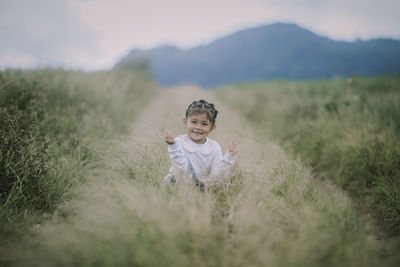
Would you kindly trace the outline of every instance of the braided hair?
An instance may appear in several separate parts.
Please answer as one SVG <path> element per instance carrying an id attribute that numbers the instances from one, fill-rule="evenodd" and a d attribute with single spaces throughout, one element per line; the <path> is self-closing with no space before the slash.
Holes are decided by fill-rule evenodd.
<path id="1" fill-rule="evenodd" d="M 213 104 L 202 99 L 198 101 L 195 101 L 191 104 L 188 107 L 185 114 L 186 116 L 186 120 L 189 116 L 193 115 L 205 113 L 206 114 L 208 119 L 211 121 L 211 125 L 214 125 L 215 123 L 218 112 L 215 108 Z"/>

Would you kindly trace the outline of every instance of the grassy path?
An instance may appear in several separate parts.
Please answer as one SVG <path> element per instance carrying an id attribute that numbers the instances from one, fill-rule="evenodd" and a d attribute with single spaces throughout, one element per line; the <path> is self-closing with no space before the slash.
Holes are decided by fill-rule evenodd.
<path id="1" fill-rule="evenodd" d="M 186 86 L 170 90 L 160 90 L 147 108 L 142 110 L 132 129 L 132 134 L 124 140 L 110 142 L 108 151 L 99 151 L 103 158 L 103 167 L 90 174 L 89 182 L 81 187 L 76 199 L 59 208 L 52 221 L 36 227 L 23 241 L 2 251 L 2 257 L 12 266 L 377 266 L 389 266 L 390 262 L 380 256 L 378 244 L 368 235 L 359 221 L 347 196 L 335 187 L 319 184 L 314 180 L 310 171 L 298 162 L 288 159 L 283 151 L 273 143 L 258 142 L 253 130 L 241 117 L 225 106 L 209 92 Z M 170 129 L 177 135 L 183 133 L 182 119 L 186 106 L 198 98 L 204 98 L 214 103 L 220 112 L 217 122 L 217 129 L 210 137 L 218 141 L 225 150 L 231 139 L 235 138 L 239 151 L 236 166 L 232 174 L 232 182 L 218 189 L 201 193 L 193 186 L 181 187 L 162 184 L 162 178 L 166 173 L 170 164 L 163 139 L 165 130 Z"/>

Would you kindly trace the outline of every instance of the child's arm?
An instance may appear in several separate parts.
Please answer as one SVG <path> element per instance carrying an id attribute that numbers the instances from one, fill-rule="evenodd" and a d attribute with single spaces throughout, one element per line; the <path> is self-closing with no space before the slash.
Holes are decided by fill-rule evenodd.
<path id="1" fill-rule="evenodd" d="M 233 166 L 234 162 L 234 157 L 237 152 L 236 144 L 235 143 L 233 139 L 232 138 L 231 144 L 228 148 L 228 151 L 224 154 L 226 155 L 222 156 L 222 150 L 220 153 L 221 156 L 219 157 L 222 157 L 221 167 L 219 168 L 224 169 L 229 169 Z"/>
<path id="2" fill-rule="evenodd" d="M 222 151 L 220 146 L 218 144 L 218 148 L 216 152 L 217 154 L 216 160 L 214 161 L 213 166 L 212 174 L 214 181 L 223 181 L 225 177 L 226 178 L 234 164 L 234 156 L 237 152 L 236 144 L 235 143 L 233 139 L 232 142 L 228 149 L 228 151 L 224 154 L 226 155 L 222 155 Z"/>
<path id="3" fill-rule="evenodd" d="M 188 163 L 187 160 L 185 153 L 184 153 L 182 145 L 178 142 L 176 140 L 171 131 L 167 130 L 166 132 L 165 141 L 168 145 L 168 151 L 170 158 L 172 162 L 173 168 L 177 168 L 182 171 L 186 171 Z"/>

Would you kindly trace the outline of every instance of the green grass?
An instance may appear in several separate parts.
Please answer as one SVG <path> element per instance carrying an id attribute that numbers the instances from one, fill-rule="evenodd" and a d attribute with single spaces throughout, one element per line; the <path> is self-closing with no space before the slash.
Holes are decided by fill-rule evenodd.
<path id="1" fill-rule="evenodd" d="M 203 192 L 193 184 L 165 184 L 162 179 L 170 167 L 166 145 L 162 138 L 165 128 L 182 129 L 181 116 L 195 94 L 204 98 L 213 97 L 209 92 L 201 92 L 192 88 L 157 92 L 148 106 L 142 109 L 152 94 L 151 85 L 145 75 L 140 83 L 137 77 L 120 73 L 85 74 L 68 72 L 69 93 L 63 95 L 63 102 L 83 85 L 90 93 L 80 101 L 72 101 L 58 112 L 71 108 L 71 126 L 65 127 L 80 138 L 72 139 L 66 133 L 61 140 L 54 134 L 45 134 L 46 154 L 36 153 L 44 157 L 42 163 L 51 162 L 43 181 L 50 184 L 39 188 L 52 188 L 54 179 L 61 183 L 62 195 L 49 209 L 32 208 L 32 202 L 21 202 L 22 206 L 38 210 L 41 219 L 51 217 L 45 223 L 31 222 L 29 226 L 35 225 L 14 240 L 3 241 L 0 247 L 0 264 L 8 266 L 263 266 L 397 266 L 394 258 L 388 256 L 357 215 L 354 205 L 345 192 L 328 182 L 319 180 L 302 162 L 290 159 L 282 149 L 271 142 L 268 136 L 272 131 L 284 133 L 282 129 L 269 127 L 263 116 L 276 119 L 277 110 L 286 115 L 284 101 L 298 104 L 288 106 L 302 111 L 302 101 L 295 93 L 290 97 L 291 84 L 286 82 L 289 97 L 278 91 L 264 95 L 264 89 L 243 96 L 242 91 L 233 89 L 219 93 L 249 120 L 253 122 L 257 133 L 242 118 L 219 103 L 218 132 L 213 133 L 212 138 L 235 137 L 239 150 L 233 171 L 223 185 L 208 188 Z M 307 106 L 302 114 L 287 114 L 287 116 L 319 118 L 320 114 Z M 128 135 L 121 139 L 116 137 L 125 132 L 139 109 L 141 113 Z M 265 107 L 265 101 L 276 108 L 269 113 L 253 113 L 254 103 L 258 111 Z M 85 109 L 86 118 L 75 110 L 77 103 L 91 108 Z M 23 215 L 22 209 L 0 209 L 10 218 L 11 211 Z M 46 75 L 39 80 L 43 85 L 51 75 Z M 54 113 L 45 112 L 43 123 Z M 66 115 L 60 127 L 64 127 L 70 117 Z M 275 120 L 275 125 L 286 125 L 282 120 Z M 30 217 L 13 222 L 27 222 Z M 64 178 L 71 184 L 62 186 Z M 128 86 L 133 79 L 136 85 L 132 87 Z M 325 139 L 332 135 L 327 130 Z M 350 137 L 346 142 L 355 144 Z M 64 205 L 56 205 L 66 199 Z M 133 88 L 131 92 L 122 88 Z M 292 125 L 298 120 L 293 118 Z"/>
<path id="2" fill-rule="evenodd" d="M 118 141 L 114 140 L 103 152 L 98 166 L 90 171 L 88 181 L 79 186 L 79 194 L 58 208 L 50 220 L 34 227 L 17 241 L 0 246 L 0 264 L 8 266 L 233 266 L 378 266 L 397 266 L 380 251 L 381 247 L 358 218 L 352 202 L 345 193 L 332 184 L 319 181 L 307 167 L 299 161 L 289 159 L 281 148 L 255 133 L 244 119 L 219 103 L 218 131 L 211 134 L 216 140 L 227 135 L 237 138 L 239 150 L 233 171 L 225 183 L 207 189 L 203 192 L 193 184 L 181 183 L 178 178 L 176 184 L 164 183 L 163 178 L 171 166 L 163 136 L 164 128 L 178 129 L 182 127 L 181 116 L 194 95 L 213 97 L 208 93 L 190 88 L 158 92 L 136 120 L 130 135 Z"/>
<path id="3" fill-rule="evenodd" d="M 150 99 L 154 87 L 146 72 L 141 70 L 127 73 L 121 71 L 111 72 L 84 73 L 71 71 L 42 69 L 44 70 L 25 71 L 13 70 L 0 72 L 0 204 L 0 236 L 8 236 L 18 233 L 24 233 L 25 229 L 35 223 L 39 223 L 51 213 L 57 205 L 71 198 L 75 186 L 84 180 L 86 173 L 99 160 L 99 156 L 94 149 L 104 140 L 123 134 L 128 128 L 144 103 Z"/>
<path id="4" fill-rule="evenodd" d="M 246 116 L 261 134 L 278 140 L 289 151 L 311 165 L 321 178 L 329 178 L 350 192 L 368 212 L 372 211 L 381 226 L 391 234 L 400 234 L 400 81 L 400 77 L 384 77 L 374 78 L 353 77 L 349 92 L 347 89 L 348 83 L 344 79 L 293 82 L 289 81 L 279 81 L 241 84 L 218 90 L 218 94 L 222 100 Z"/>

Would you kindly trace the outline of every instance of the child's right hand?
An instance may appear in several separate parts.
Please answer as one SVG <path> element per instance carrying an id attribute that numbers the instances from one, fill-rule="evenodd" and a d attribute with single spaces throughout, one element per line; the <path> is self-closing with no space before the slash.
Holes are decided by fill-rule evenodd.
<path id="1" fill-rule="evenodd" d="M 175 137 L 173 136 L 172 131 L 168 130 L 166 130 L 165 142 L 170 145 L 175 144 Z"/>

